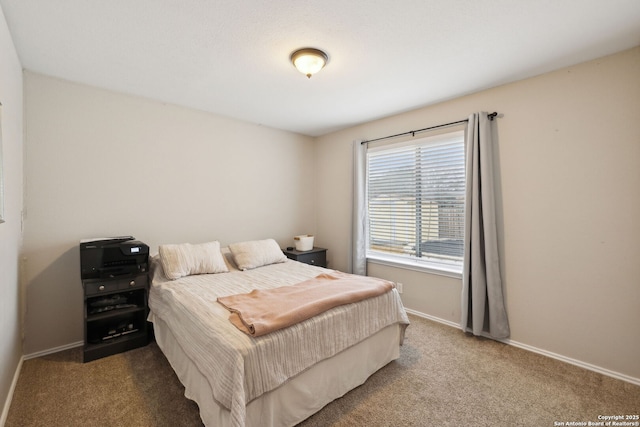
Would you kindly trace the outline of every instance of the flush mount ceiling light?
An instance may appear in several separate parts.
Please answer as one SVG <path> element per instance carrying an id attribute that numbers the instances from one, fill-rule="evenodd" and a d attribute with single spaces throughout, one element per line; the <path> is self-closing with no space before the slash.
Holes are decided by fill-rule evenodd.
<path id="1" fill-rule="evenodd" d="M 309 78 L 314 74 L 321 70 L 326 64 L 328 60 L 328 57 L 326 53 L 320 50 L 313 48 L 303 48 L 292 53 L 290 59 L 295 67 Z"/>

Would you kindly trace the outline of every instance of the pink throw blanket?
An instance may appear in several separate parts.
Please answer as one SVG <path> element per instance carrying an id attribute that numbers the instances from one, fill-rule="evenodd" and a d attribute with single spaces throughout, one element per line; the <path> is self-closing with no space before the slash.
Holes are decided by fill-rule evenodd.
<path id="1" fill-rule="evenodd" d="M 328 273 L 324 273 L 295 285 L 263 290 L 254 290 L 249 293 L 220 297 L 216 300 L 231 312 L 229 319 L 240 330 L 252 336 L 257 337 L 295 324 L 315 316 L 337 306 L 352 303 L 383 294 L 395 287 L 394 283 L 381 279 L 355 275 L 335 271 Z"/>

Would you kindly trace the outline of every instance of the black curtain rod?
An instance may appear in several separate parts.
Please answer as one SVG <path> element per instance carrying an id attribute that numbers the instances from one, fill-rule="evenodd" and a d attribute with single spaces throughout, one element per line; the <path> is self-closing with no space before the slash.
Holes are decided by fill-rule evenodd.
<path id="1" fill-rule="evenodd" d="M 383 137 L 377 138 L 375 139 L 362 141 L 361 144 L 383 140 L 392 138 L 411 134 L 414 137 L 416 133 L 454 125 L 463 123 L 468 122 L 468 118 L 463 120 L 461 120 L 444 124 L 438 125 L 416 130 Z M 489 121 L 493 119 L 498 116 L 498 112 L 495 112 L 488 114 Z"/>

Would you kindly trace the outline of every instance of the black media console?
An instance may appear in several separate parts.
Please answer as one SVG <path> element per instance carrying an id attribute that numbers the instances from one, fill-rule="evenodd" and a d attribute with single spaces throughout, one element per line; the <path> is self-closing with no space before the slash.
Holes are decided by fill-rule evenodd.
<path id="1" fill-rule="evenodd" d="M 130 236 L 83 240 L 80 245 L 82 283 L 84 295 L 84 338 L 83 361 L 87 362 L 118 353 L 147 345 L 149 341 L 150 329 L 147 322 L 149 281 L 148 274 L 148 246 Z"/>

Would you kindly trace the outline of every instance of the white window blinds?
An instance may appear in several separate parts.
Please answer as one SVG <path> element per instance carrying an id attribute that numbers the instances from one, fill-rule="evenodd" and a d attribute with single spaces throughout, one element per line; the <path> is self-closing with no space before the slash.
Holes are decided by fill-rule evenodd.
<path id="1" fill-rule="evenodd" d="M 368 256 L 383 255 L 387 257 L 399 257 L 429 264 L 458 268 L 462 266 L 463 250 L 465 182 L 464 133 L 460 131 L 400 144 L 369 149 L 367 156 Z"/>

